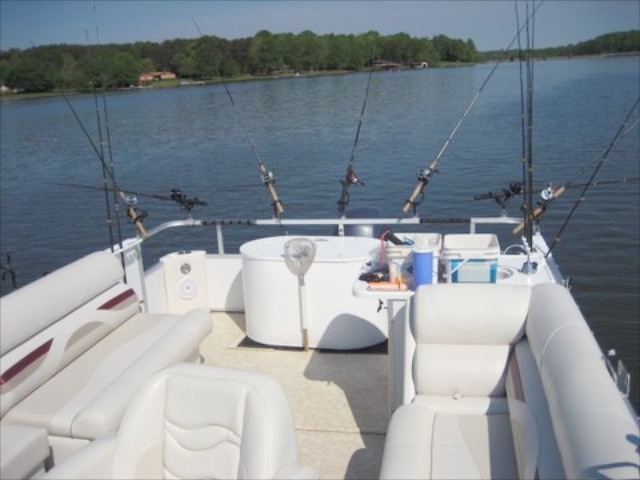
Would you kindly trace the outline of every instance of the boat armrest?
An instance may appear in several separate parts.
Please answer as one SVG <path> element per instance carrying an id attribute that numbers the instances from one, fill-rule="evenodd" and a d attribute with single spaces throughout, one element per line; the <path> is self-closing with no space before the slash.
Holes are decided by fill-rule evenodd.
<path id="1" fill-rule="evenodd" d="M 39 472 L 43 472 L 50 460 L 51 453 L 46 430 L 41 428 L 3 423 L 0 429 L 0 478 L 30 478 Z"/>
<path id="2" fill-rule="evenodd" d="M 44 479 L 49 479 L 53 480 L 62 478 L 70 480 L 96 480 L 112 478 L 113 457 L 116 444 L 117 433 L 115 432 L 99 438 L 79 449 L 67 457 L 53 469 L 42 477 Z"/>

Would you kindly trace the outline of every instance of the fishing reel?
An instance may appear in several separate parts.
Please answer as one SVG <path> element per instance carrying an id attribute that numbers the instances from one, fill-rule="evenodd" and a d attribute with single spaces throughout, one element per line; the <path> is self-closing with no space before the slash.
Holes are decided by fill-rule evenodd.
<path id="1" fill-rule="evenodd" d="M 179 189 L 172 189 L 170 195 L 170 199 L 174 201 L 179 205 L 181 209 L 186 210 L 190 215 L 190 213 L 194 206 L 205 206 L 208 204 L 206 202 L 199 199 L 198 197 L 190 198 Z"/>
<path id="2" fill-rule="evenodd" d="M 138 209 L 138 196 L 135 194 L 123 194 L 122 198 L 127 208 L 127 215 L 130 223 L 137 225 L 142 224 L 148 215 L 147 211 Z"/>
<path id="3" fill-rule="evenodd" d="M 345 175 L 345 178 L 341 181 L 343 185 L 349 185 L 347 186 L 355 185 L 360 184 L 358 185 L 364 186 L 365 185 L 363 181 L 358 177 L 356 172 L 350 164 Z"/>
<path id="4" fill-rule="evenodd" d="M 364 182 L 357 176 L 357 174 L 350 163 L 347 169 L 344 179 L 341 179 L 342 189 L 341 196 L 337 203 L 338 205 L 338 211 L 343 215 L 350 200 L 350 196 L 348 190 L 349 187 L 353 185 L 358 185 L 365 186 Z"/>
<path id="5" fill-rule="evenodd" d="M 551 183 L 549 183 L 547 187 L 541 191 L 539 195 L 540 199 L 538 203 L 542 202 L 547 203 L 555 199 L 556 197 L 556 193 L 554 188 L 553 188 Z"/>
<path id="6" fill-rule="evenodd" d="M 135 194 L 124 194 L 124 195 L 123 199 L 125 204 L 129 207 L 131 207 L 135 208 L 138 204 L 138 196 Z"/>
<path id="7" fill-rule="evenodd" d="M 474 200 L 494 199 L 501 207 L 504 211 L 508 203 L 514 196 L 521 195 L 524 190 L 523 182 L 513 181 L 509 184 L 509 187 L 501 190 L 500 192 L 489 192 L 485 194 L 481 194 L 473 196 Z"/>
<path id="8" fill-rule="evenodd" d="M 268 171 L 261 172 L 260 177 L 263 184 L 267 185 L 273 183 L 275 183 L 275 175 L 273 171 L 271 170 L 266 170 Z"/>
<path id="9" fill-rule="evenodd" d="M 431 178 L 433 176 L 437 173 L 439 173 L 439 170 L 434 166 L 430 166 L 426 169 L 422 169 L 418 170 L 416 174 L 419 181 L 423 183 L 426 186 Z"/>
<path id="10" fill-rule="evenodd" d="M 550 182 L 547 187 L 541 190 L 538 197 L 533 213 L 533 219 L 538 220 L 546 212 L 547 206 L 561 194 L 561 188 L 555 189 Z"/>

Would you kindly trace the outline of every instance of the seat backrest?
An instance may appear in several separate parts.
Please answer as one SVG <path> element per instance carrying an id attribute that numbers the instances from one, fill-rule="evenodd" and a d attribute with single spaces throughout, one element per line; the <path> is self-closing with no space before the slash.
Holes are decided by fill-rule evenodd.
<path id="1" fill-rule="evenodd" d="M 432 284 L 418 287 L 412 301 L 411 321 L 416 343 L 413 366 L 413 378 L 417 395 L 427 395 L 488 397 L 505 395 L 504 380 L 506 365 L 511 346 L 523 336 L 531 289 L 527 286 L 484 284 Z"/>
<path id="2" fill-rule="evenodd" d="M 193 364 L 178 364 L 151 377 L 138 391 L 127 410 L 118 435 L 114 457 L 114 478 L 132 479 L 137 478 L 271 478 L 278 469 L 285 465 L 297 462 L 297 448 L 292 415 L 282 387 L 274 380 L 261 374 L 233 369 Z"/>
<path id="3" fill-rule="evenodd" d="M 86 256 L 0 299 L 0 417 L 17 403 L 126 320 L 139 311 L 139 303 L 134 291 L 122 283 L 123 270 L 119 261 L 110 252 L 101 251 Z"/>
<path id="4" fill-rule="evenodd" d="M 538 370 L 548 406 L 550 418 L 565 472 L 568 478 L 638 478 L 640 458 L 637 451 L 640 434 L 637 421 L 615 386 L 605 364 L 602 352 L 569 291 L 563 285 L 545 284 L 533 288 L 529 318 L 527 322 L 526 333 L 533 357 Z"/>

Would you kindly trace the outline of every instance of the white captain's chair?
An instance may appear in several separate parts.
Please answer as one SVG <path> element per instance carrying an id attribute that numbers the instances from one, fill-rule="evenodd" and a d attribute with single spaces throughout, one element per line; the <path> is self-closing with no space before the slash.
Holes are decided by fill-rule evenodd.
<path id="1" fill-rule="evenodd" d="M 293 420 L 289 405 L 281 385 L 272 378 L 258 373 L 227 368 L 193 364 L 178 364 L 155 374 L 142 385 L 129 404 L 118 433 L 99 438 L 64 459 L 46 474 L 45 478 L 86 479 L 270 479 L 318 479 L 318 474 L 314 469 L 298 464 L 297 446 Z"/>

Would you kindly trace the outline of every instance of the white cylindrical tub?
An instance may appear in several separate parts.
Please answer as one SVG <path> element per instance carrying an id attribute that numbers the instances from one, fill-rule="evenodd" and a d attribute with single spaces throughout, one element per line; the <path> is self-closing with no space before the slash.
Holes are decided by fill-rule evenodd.
<path id="1" fill-rule="evenodd" d="M 364 237 L 314 236 L 309 238 L 316 243 L 316 257 L 304 278 L 306 287 L 306 316 L 308 324 L 308 339 L 310 347 L 340 350 L 364 348 L 378 344 L 387 339 L 387 319 L 385 310 L 379 310 L 378 301 L 357 299 L 352 295 L 352 287 L 362 267 L 371 257 L 371 253 L 379 244 L 379 240 Z M 301 328 L 298 277 L 289 271 L 284 261 L 284 244 L 295 236 L 280 236 L 263 238 L 246 243 L 241 246 L 246 333 L 252 340 L 267 345 L 299 347 L 303 345 Z"/>

